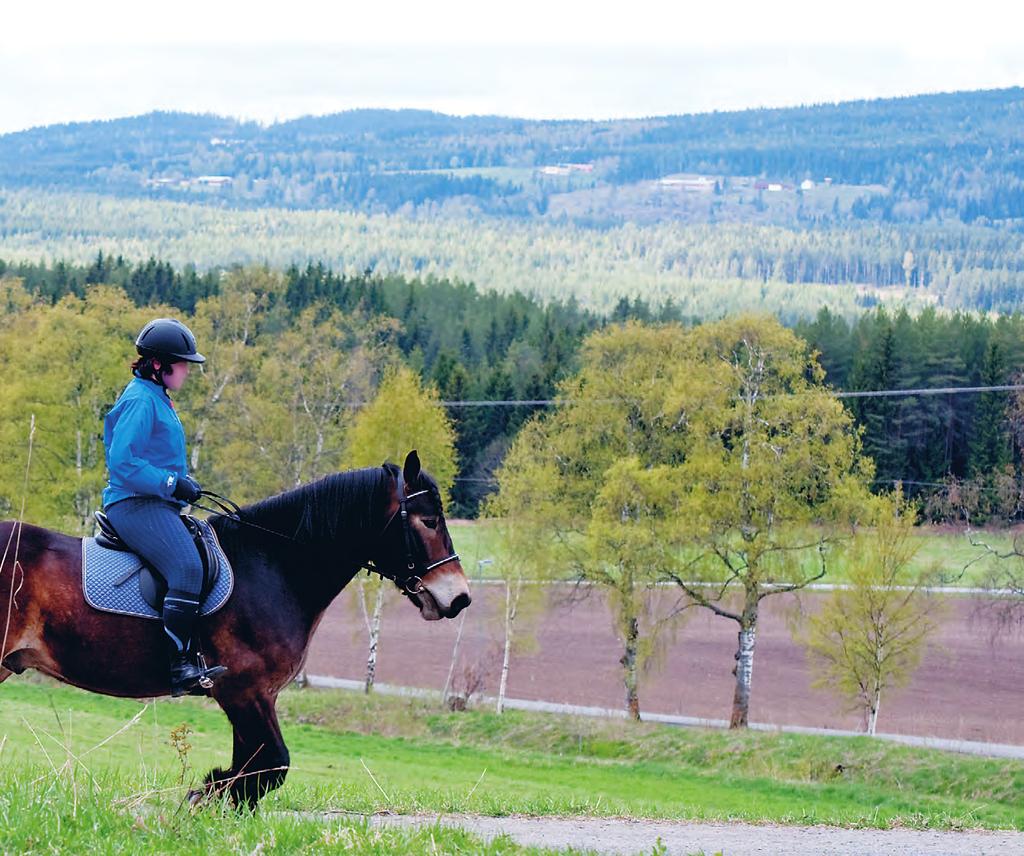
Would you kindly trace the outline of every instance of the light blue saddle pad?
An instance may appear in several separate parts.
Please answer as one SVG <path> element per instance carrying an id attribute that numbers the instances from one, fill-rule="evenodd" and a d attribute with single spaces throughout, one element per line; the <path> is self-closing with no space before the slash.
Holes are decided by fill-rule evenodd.
<path id="1" fill-rule="evenodd" d="M 93 537 L 87 537 L 82 540 L 82 560 L 83 592 L 87 603 L 94 608 L 108 612 L 145 618 L 158 619 L 162 617 L 142 598 L 139 586 L 139 571 L 142 567 L 142 561 L 133 553 L 111 550 L 98 545 Z M 215 552 L 220 566 L 220 573 L 216 583 L 201 607 L 201 616 L 210 615 L 224 606 L 233 591 L 234 575 L 230 564 L 218 541 Z"/>

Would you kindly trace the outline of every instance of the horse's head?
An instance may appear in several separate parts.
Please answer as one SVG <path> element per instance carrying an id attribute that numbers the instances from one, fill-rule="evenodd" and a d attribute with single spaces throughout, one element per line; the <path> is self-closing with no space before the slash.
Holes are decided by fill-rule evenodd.
<path id="1" fill-rule="evenodd" d="M 453 618 L 471 603 L 468 583 L 446 527 L 439 490 L 433 479 L 422 470 L 416 450 L 408 454 L 402 469 L 386 465 L 394 477 L 388 502 L 387 522 L 384 526 L 380 556 L 374 557 L 374 563 L 382 575 L 393 580 L 419 609 L 423 619 Z"/>

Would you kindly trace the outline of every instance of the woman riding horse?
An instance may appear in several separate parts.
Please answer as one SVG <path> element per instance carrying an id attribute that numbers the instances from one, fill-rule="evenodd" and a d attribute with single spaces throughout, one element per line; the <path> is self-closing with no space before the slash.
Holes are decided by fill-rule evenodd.
<path id="1" fill-rule="evenodd" d="M 203 568 L 199 552 L 180 516 L 182 508 L 200 498 L 201 486 L 188 474 L 185 433 L 168 392 L 180 390 L 188 377 L 191 365 L 205 363 L 205 357 L 198 352 L 194 335 L 188 327 L 175 319 L 159 318 L 144 326 L 135 343 L 139 358 L 131 365 L 134 376 L 104 419 L 104 441 L 110 481 L 103 493 L 104 511 L 124 542 L 162 575 L 168 587 L 161 614 L 169 643 L 171 696 L 202 692 L 227 670 L 221 666 L 199 667 L 193 635 L 199 610 Z"/>
<path id="2" fill-rule="evenodd" d="M 228 667 L 209 692 L 233 725 L 231 765 L 210 770 L 195 798 L 226 792 L 235 804 L 255 807 L 261 797 L 284 782 L 291 761 L 276 715 L 276 697 L 303 667 L 314 632 L 330 604 L 361 569 L 367 568 L 394 582 L 427 621 L 457 617 L 471 602 L 469 586 L 447 529 L 438 485 L 421 467 L 417 451 L 409 451 L 404 463 L 336 473 L 240 509 L 237 514 L 213 514 L 209 521 L 234 569 L 237 583 L 224 607 L 204 619 L 200 635 L 190 606 L 196 599 L 194 545 L 181 536 L 180 508 L 200 491 L 187 474 L 184 435 L 166 393 L 180 388 L 190 363 L 202 360 L 191 333 L 179 323 L 160 318 L 140 333 L 135 377 L 108 416 L 105 435 L 110 473 L 106 510 L 124 540 L 166 574 L 176 600 L 164 616 L 168 633 L 155 622 L 93 609 L 83 597 L 83 540 L 18 521 L 0 521 L 0 682 L 31 667 L 66 683 L 103 694 L 137 699 L 166 694 L 168 679 L 149 668 L 171 639 L 176 693 L 195 686 L 204 675 L 189 656 L 193 643 Z"/>

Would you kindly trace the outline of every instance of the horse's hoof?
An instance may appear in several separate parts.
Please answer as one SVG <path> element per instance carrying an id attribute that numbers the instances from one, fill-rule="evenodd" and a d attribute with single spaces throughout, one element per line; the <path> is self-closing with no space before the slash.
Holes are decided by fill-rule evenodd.
<path id="1" fill-rule="evenodd" d="M 203 789 L 190 789 L 187 794 L 186 799 L 190 809 L 195 810 L 201 807 L 206 797 L 206 791 Z"/>

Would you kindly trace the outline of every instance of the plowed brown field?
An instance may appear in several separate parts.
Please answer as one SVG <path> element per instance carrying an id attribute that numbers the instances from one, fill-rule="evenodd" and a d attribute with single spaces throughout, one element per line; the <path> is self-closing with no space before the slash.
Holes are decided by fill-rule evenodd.
<path id="1" fill-rule="evenodd" d="M 882 698 L 878 731 L 967 740 L 1024 744 L 1024 717 L 1020 713 L 1024 692 L 1024 636 L 1003 634 L 993 641 L 993 626 L 980 609 L 983 599 L 966 596 L 938 596 L 945 609 L 942 622 L 909 685 Z M 511 697 L 614 708 L 622 706 L 623 694 L 618 662 L 621 652 L 603 596 L 595 593 L 580 602 L 568 603 L 564 587 L 552 589 L 551 607 L 535 623 L 535 650 L 513 656 L 508 693 Z M 691 610 L 660 658 L 643 677 L 640 692 L 642 711 L 719 719 L 728 718 L 732 696 L 736 625 L 705 610 Z M 792 640 L 786 619 L 797 603 L 792 595 L 779 595 L 764 600 L 754 668 L 751 721 L 775 724 L 858 729 L 858 717 L 842 710 L 841 701 L 827 690 L 810 688 L 812 676 L 802 651 Z M 458 621 L 425 622 L 397 592 L 389 592 L 381 634 L 377 678 L 381 682 L 440 690 L 447 677 Z M 367 631 L 353 597 L 346 592 L 332 605 L 316 633 L 306 668 L 312 674 L 361 679 L 365 671 Z M 495 693 L 501 656 L 503 588 L 486 584 L 474 587 L 474 602 L 468 611 L 455 673 L 455 687 L 464 682 L 466 668 L 479 667 L 490 673 L 482 692 Z M 803 607 L 813 610 L 824 594 L 803 593 Z"/>

